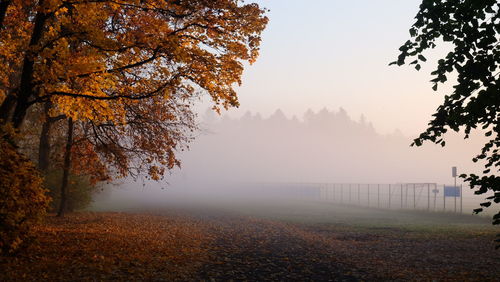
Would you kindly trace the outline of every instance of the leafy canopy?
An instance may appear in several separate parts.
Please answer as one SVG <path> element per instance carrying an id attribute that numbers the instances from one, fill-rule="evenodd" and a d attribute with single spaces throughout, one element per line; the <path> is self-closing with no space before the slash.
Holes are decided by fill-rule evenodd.
<path id="1" fill-rule="evenodd" d="M 499 152 L 500 144 L 500 86 L 499 82 L 500 68 L 500 48 L 499 44 L 500 34 L 500 3 L 496 0 L 423 0 L 415 22 L 410 31 L 411 39 L 398 49 L 401 51 L 397 61 L 390 64 L 404 65 L 408 58 L 418 71 L 426 59 L 423 54 L 426 50 L 434 48 L 441 40 L 452 44 L 453 48 L 445 57 L 440 59 L 436 70 L 432 72 L 433 89 L 437 90 L 438 85 L 447 81 L 450 74 L 457 74 L 453 92 L 445 96 L 443 104 L 439 106 L 428 126 L 427 130 L 414 140 L 414 145 L 420 146 L 425 140 L 444 146 L 445 142 L 442 136 L 450 129 L 456 131 L 463 130 L 467 139 L 472 130 L 481 129 L 489 140 L 483 147 L 473 161 L 484 161 L 484 175 L 462 174 L 461 176 L 471 187 L 476 189 L 475 194 L 483 194 L 489 191 L 493 192 L 493 196 L 488 197 L 486 202 L 480 205 L 488 208 L 493 202 L 500 203 L 500 156 Z M 494 216 L 493 223 L 500 224 L 500 212 Z M 478 208 L 474 212 L 481 212 L 483 208 Z"/>
<path id="2" fill-rule="evenodd" d="M 261 33 L 269 20 L 264 15 L 265 11 L 256 4 L 246 4 L 239 0 L 104 0 L 100 1 L 78 0 L 11 0 L 2 2 L 7 9 L 0 9 L 0 63 L 5 67 L 0 69 L 0 102 L 7 122 L 12 122 L 16 128 L 20 127 L 29 109 L 35 104 L 51 103 L 50 117 L 66 116 L 77 122 L 77 134 L 82 145 L 80 151 L 98 162 L 114 166 L 121 175 L 131 167 L 147 171 L 156 179 L 165 171 L 161 167 L 171 168 L 179 163 L 173 151 L 189 139 L 186 132 L 195 128 L 190 101 L 201 93 L 208 93 L 214 102 L 214 108 L 239 106 L 234 86 L 241 83 L 244 61 L 254 62 L 258 55 Z"/>

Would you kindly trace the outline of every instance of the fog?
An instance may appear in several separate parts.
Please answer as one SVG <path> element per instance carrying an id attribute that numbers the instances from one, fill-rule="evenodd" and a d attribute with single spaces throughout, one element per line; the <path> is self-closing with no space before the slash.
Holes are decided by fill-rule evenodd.
<path id="1" fill-rule="evenodd" d="M 263 118 L 258 114 L 248 113 L 239 119 L 223 118 L 219 120 L 210 112 L 206 112 L 202 126 L 204 132 L 194 142 L 190 151 L 182 156 L 183 169 L 171 177 L 172 184 L 182 182 L 190 183 L 219 181 L 294 182 L 378 183 L 413 182 L 434 182 L 449 183 L 451 179 L 451 166 L 458 166 L 461 171 L 478 170 L 471 163 L 471 159 L 480 149 L 483 141 L 476 137 L 464 143 L 459 135 L 449 135 L 446 148 L 431 144 L 418 148 L 409 146 L 413 138 L 404 136 L 396 131 L 390 135 L 379 135 L 371 123 L 362 116 L 357 120 L 353 120 L 342 108 L 336 111 L 322 110 L 316 113 L 308 111 L 299 119 L 295 117 L 287 118 L 282 111 L 278 110 L 271 116 Z"/>
<path id="2" fill-rule="evenodd" d="M 443 147 L 430 143 L 420 147 L 410 147 L 413 136 L 405 136 L 396 130 L 393 134 L 383 135 L 378 133 L 375 126 L 363 117 L 353 118 L 343 108 L 334 110 L 308 111 L 301 117 L 287 116 L 280 110 L 267 117 L 248 112 L 240 118 L 220 117 L 209 109 L 201 115 L 199 132 L 187 151 L 178 153 L 183 166 L 173 171 L 158 183 L 140 178 L 136 180 L 126 179 L 117 181 L 110 190 L 96 197 L 97 204 L 101 206 L 114 201 L 139 204 L 163 204 L 201 203 L 215 200 L 221 202 L 274 200 L 298 195 L 292 192 L 295 186 L 313 190 L 316 184 L 329 183 L 333 188 L 321 188 L 327 197 L 339 197 L 339 190 L 333 191 L 334 185 L 339 183 L 358 185 L 363 185 L 373 194 L 374 185 L 382 184 L 382 194 L 387 193 L 388 184 L 423 183 L 434 183 L 438 185 L 453 184 L 454 180 L 451 176 L 451 166 L 457 166 L 459 172 L 481 172 L 480 164 L 474 164 L 471 160 L 485 142 L 477 133 L 465 141 L 461 134 L 451 133 L 446 136 L 447 145 Z M 464 187 L 465 212 L 469 213 L 485 196 L 474 196 L 472 191 Z M 427 198 L 425 187 L 418 186 L 421 198 Z M 311 193 L 305 199 L 314 200 Z M 442 190 L 436 195 L 442 197 Z M 421 204 L 426 201 L 419 199 Z"/>

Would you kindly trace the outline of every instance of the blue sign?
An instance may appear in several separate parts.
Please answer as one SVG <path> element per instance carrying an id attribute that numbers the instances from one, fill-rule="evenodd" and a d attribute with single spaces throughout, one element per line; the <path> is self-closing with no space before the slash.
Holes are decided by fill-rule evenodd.
<path id="1" fill-rule="evenodd" d="M 460 197 L 460 187 L 456 186 L 444 186 L 444 196 L 447 197 Z"/>

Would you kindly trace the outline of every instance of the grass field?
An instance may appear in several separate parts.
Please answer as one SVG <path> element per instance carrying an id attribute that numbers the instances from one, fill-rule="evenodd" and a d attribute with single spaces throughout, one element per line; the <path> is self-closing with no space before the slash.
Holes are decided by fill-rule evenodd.
<path id="1" fill-rule="evenodd" d="M 169 210 L 175 212 L 202 214 L 227 214 L 247 216 L 297 224 L 314 225 L 330 225 L 338 228 L 342 227 L 363 230 L 379 231 L 396 229 L 434 233 L 442 233 L 451 236 L 460 236 L 468 234 L 480 233 L 482 234 L 500 232 L 500 228 L 491 225 L 491 217 L 485 214 L 475 215 L 460 214 L 451 212 L 431 212 L 416 210 L 392 210 L 337 204 L 319 201 L 293 200 L 294 199 L 282 200 L 257 199 L 249 200 L 240 199 L 210 200 L 203 200 L 182 201 L 172 200 L 161 204 L 155 203 L 146 205 L 129 202 L 101 202 L 91 207 L 90 211 L 112 211 L 141 212 L 145 210 Z"/>
<path id="2" fill-rule="evenodd" d="M 494 250 L 495 235 L 500 232 L 500 228 L 491 225 L 491 218 L 487 216 L 408 210 L 391 210 L 360 207 L 313 201 L 291 200 L 253 200 L 233 199 L 229 200 L 195 201 L 191 202 L 171 202 L 161 207 L 150 205 L 149 210 L 165 211 L 189 215 L 206 220 L 224 221 L 228 218 L 248 218 L 262 220 L 269 223 L 293 227 L 296 233 L 308 238 L 307 240 L 323 244 L 334 253 L 336 258 L 343 258 L 335 261 L 348 264 L 363 273 L 360 277 L 375 277 L 386 279 L 445 279 L 458 280 L 467 279 L 479 281 L 496 279 L 500 274 L 500 252 Z M 129 206 L 129 211 L 134 211 L 134 207 Z"/>
<path id="3" fill-rule="evenodd" d="M 0 281 L 96 281 L 119 280 L 148 281 L 226 281 L 230 280 L 257 281 L 455 281 L 497 281 L 500 276 L 500 251 L 494 251 L 493 239 L 499 228 L 491 226 L 489 217 L 413 211 L 393 211 L 353 207 L 308 201 L 216 201 L 172 202 L 163 204 L 135 205 L 126 202 L 93 206 L 94 212 L 74 213 L 63 219 L 49 216 L 44 224 L 38 227 L 38 243 L 14 258 L 0 257 L 0 265 L 4 270 L 0 275 Z"/>

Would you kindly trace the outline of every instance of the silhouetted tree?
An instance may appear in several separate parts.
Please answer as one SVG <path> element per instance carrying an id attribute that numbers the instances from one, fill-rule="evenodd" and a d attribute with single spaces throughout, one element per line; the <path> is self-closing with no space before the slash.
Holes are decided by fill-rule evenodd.
<path id="1" fill-rule="evenodd" d="M 416 17 L 416 21 L 410 29 L 411 39 L 398 49 L 401 51 L 397 61 L 390 64 L 404 65 L 407 59 L 413 60 L 409 64 L 414 65 L 418 71 L 421 67 L 421 63 L 427 61 L 422 52 L 435 47 L 440 40 L 450 43 L 454 48 L 444 57 L 440 59 L 436 70 L 432 72 L 433 89 L 437 90 L 438 84 L 446 82 L 450 74 L 454 73 L 458 75 L 455 83 L 453 92 L 445 96 L 444 102 L 438 108 L 429 124 L 428 129 L 417 138 L 412 145 L 420 146 L 424 141 L 428 141 L 445 146 L 443 135 L 450 129 L 455 131 L 464 130 L 466 139 L 473 129 L 482 128 L 489 139 L 480 152 L 472 161 L 482 160 L 486 162 L 482 177 L 475 174 L 462 174 L 461 176 L 478 195 L 493 191 L 493 196 L 488 197 L 486 202 L 482 203 L 480 208 L 473 210 L 477 213 L 481 212 L 484 207 L 489 207 L 493 202 L 500 203 L 500 156 L 499 152 L 500 146 L 500 90 L 499 79 L 500 51 L 499 40 L 500 26 L 500 3 L 496 0 L 424 0 Z M 500 224 L 500 211 L 493 218 L 493 224 Z"/>

